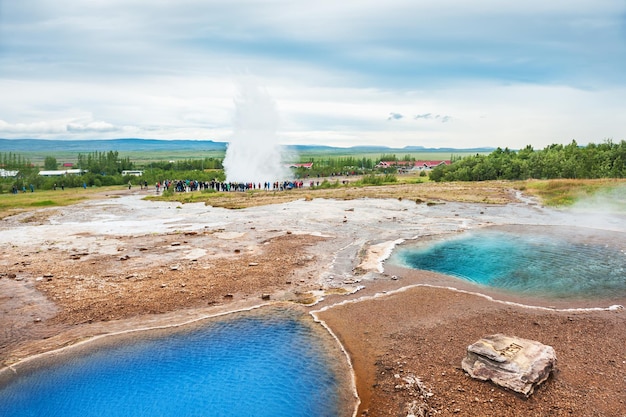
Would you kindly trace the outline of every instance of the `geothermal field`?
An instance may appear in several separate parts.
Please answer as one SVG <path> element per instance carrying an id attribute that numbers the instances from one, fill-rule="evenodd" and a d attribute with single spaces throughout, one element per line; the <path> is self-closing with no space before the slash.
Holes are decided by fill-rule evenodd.
<path id="1" fill-rule="evenodd" d="M 409 268 L 394 262 L 385 262 L 395 249 L 428 240 L 452 238 L 491 227 L 565 232 L 580 245 L 604 244 L 626 258 L 625 217 L 596 211 L 548 209 L 520 193 L 503 187 L 500 193 L 509 202 L 498 204 L 468 203 L 440 200 L 428 204 L 406 199 L 373 199 L 334 200 L 314 198 L 237 210 L 210 207 L 202 203 L 186 204 L 145 200 L 154 190 L 121 191 L 69 207 L 42 209 L 5 218 L 0 224 L 2 252 L 0 357 L 3 365 L 2 382 L 8 385 L 26 369 L 35 369 L 51 355 L 29 357 L 75 345 L 88 350 L 114 334 L 113 343 L 130 344 L 142 337 L 138 329 L 173 327 L 262 305 L 294 309 L 322 323 L 332 341 L 327 349 L 340 364 L 331 365 L 342 375 L 340 415 L 409 415 L 419 409 L 440 415 L 492 416 L 542 415 L 622 415 L 625 410 L 626 333 L 625 292 L 619 289 L 595 298 L 583 293 L 557 298 L 493 288 L 443 274 Z M 556 370 L 528 399 L 490 383 L 471 379 L 460 367 L 468 346 L 484 336 L 497 333 L 532 339 L 553 347 L 558 359 Z M 623 267 L 626 260 L 617 258 L 615 268 Z"/>

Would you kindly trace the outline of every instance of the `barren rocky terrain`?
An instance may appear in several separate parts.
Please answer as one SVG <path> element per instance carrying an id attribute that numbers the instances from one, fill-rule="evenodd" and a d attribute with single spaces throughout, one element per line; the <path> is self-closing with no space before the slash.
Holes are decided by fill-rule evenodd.
<path id="1" fill-rule="evenodd" d="M 145 201 L 145 193 L 133 190 L 63 208 L 42 209 L 7 217 L 0 221 L 0 329 L 0 361 L 15 370 L 24 358 L 104 334 L 132 328 L 181 323 L 190 319 L 266 303 L 290 303 L 310 310 L 330 327 L 349 355 L 356 377 L 356 385 L 361 402 L 357 414 L 375 416 L 444 415 L 467 416 L 626 416 L 626 312 L 608 306 L 626 303 L 626 294 L 616 294 L 612 299 L 582 301 L 575 303 L 530 300 L 492 292 L 438 274 L 407 270 L 381 263 L 392 246 L 401 241 L 495 225 L 519 224 L 592 228 L 624 234 L 625 218 L 547 209 L 520 194 L 501 185 L 485 187 L 485 194 L 472 187 L 468 199 L 419 198 L 419 189 L 402 191 L 411 198 L 364 198 L 348 200 L 312 197 L 234 210 L 191 204 Z M 471 380 L 459 367 L 467 345 L 491 333 L 503 333 L 531 339 L 553 346 L 558 357 L 557 372 L 527 400 L 489 383 Z"/>

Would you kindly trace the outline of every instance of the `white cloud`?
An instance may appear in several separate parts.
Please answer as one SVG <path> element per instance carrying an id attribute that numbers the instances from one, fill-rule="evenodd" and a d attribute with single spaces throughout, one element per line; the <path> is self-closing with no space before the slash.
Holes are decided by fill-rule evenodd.
<path id="1" fill-rule="evenodd" d="M 181 0 L 176 2 L 137 0 L 36 0 L 4 2 L 0 25 L 0 92 L 0 137 L 43 137 L 86 138 L 123 136 L 228 140 L 233 130 L 235 83 L 240 74 L 253 73 L 274 99 L 279 113 L 279 135 L 286 141 L 319 141 L 323 144 L 371 144 L 463 146 L 538 146 L 575 139 L 582 142 L 625 138 L 624 104 L 626 55 L 624 43 L 626 3 L 615 0 L 595 0 L 504 2 L 499 0 L 418 2 L 405 0 L 318 1 L 306 3 L 287 0 Z"/>
<path id="2" fill-rule="evenodd" d="M 424 114 L 419 114 L 414 116 L 413 119 L 416 120 L 435 120 L 442 123 L 446 123 L 453 119 L 452 118 L 452 117 L 447 115 L 443 115 L 430 113 L 422 113 Z"/>
<path id="3" fill-rule="evenodd" d="M 68 124 L 66 128 L 68 132 L 79 133 L 91 132 L 100 133 L 106 133 L 120 131 L 119 128 L 109 123 L 101 121 L 94 121 L 86 124 L 76 123 L 72 123 Z"/>
<path id="4" fill-rule="evenodd" d="M 55 134 L 65 132 L 65 127 L 62 121 L 41 121 L 29 123 L 10 123 L 0 119 L 0 134 L 4 134 L 7 136 L 24 137 L 21 135 L 36 134 Z"/>

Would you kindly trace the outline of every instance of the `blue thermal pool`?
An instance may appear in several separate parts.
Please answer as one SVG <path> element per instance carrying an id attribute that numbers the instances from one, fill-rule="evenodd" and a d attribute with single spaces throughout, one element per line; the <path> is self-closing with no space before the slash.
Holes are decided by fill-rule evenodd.
<path id="1" fill-rule="evenodd" d="M 387 262 L 405 267 L 436 272 L 462 279 L 480 285 L 537 297 L 564 298 L 606 298 L 626 294 L 626 237 L 623 233 L 545 226 L 511 226 L 477 229 L 453 236 L 440 237 L 398 247 Z"/>
<path id="2" fill-rule="evenodd" d="M 345 416 L 346 402 L 341 393 L 345 391 L 348 379 L 337 372 L 340 367 L 332 365 L 341 355 L 331 354 L 321 332 L 312 330 L 311 317 L 280 310 L 270 314 L 242 313 L 236 317 L 207 323 L 196 328 L 167 335 L 151 336 L 97 348 L 81 354 L 74 354 L 27 372 L 20 372 L 0 386 L 0 413 L 3 417 L 18 416 L 100 417 L 111 416 L 174 416 L 178 417 L 201 416 Z"/>

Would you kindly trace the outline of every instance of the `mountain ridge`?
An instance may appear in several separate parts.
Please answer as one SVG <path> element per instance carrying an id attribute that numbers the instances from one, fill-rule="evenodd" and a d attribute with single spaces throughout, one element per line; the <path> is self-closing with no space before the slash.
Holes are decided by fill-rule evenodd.
<path id="1" fill-rule="evenodd" d="M 121 152 L 169 150 L 225 151 L 229 142 L 218 142 L 211 140 L 176 139 L 172 140 L 131 138 L 75 140 L 45 139 L 6 139 L 0 138 L 0 152 L 37 152 L 54 151 L 75 152 L 116 151 Z M 421 146 L 406 146 L 398 148 L 374 145 L 358 145 L 350 147 L 337 147 L 326 145 L 283 145 L 289 150 L 301 152 L 357 152 L 362 153 L 379 152 L 383 153 L 406 152 L 452 152 L 456 151 L 471 152 L 489 152 L 495 149 L 490 147 L 458 148 L 445 147 L 441 148 L 429 148 Z"/>

